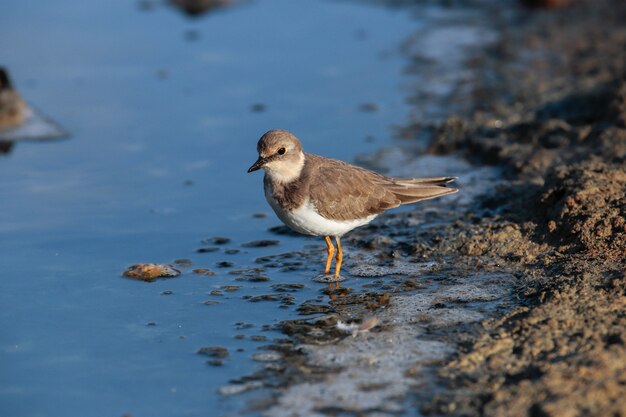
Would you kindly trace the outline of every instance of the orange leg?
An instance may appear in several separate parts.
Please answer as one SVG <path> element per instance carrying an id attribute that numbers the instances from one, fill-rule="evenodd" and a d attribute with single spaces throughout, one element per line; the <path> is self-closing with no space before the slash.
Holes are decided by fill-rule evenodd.
<path id="1" fill-rule="evenodd" d="M 330 272 L 330 268 L 335 250 L 335 249 L 332 243 L 330 236 L 325 236 L 325 240 L 327 244 L 327 258 L 326 265 L 324 273 L 327 274 Z"/>
<path id="2" fill-rule="evenodd" d="M 336 266 L 334 275 L 335 279 L 338 279 L 340 275 L 340 271 L 342 263 L 343 257 L 342 248 L 341 246 L 340 239 L 337 235 L 335 238 L 337 245 Z"/>

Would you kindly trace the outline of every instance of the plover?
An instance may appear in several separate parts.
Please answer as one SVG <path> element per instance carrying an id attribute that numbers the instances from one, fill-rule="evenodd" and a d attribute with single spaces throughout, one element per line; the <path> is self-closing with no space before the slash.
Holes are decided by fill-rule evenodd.
<path id="1" fill-rule="evenodd" d="M 329 274 L 335 249 L 331 237 L 335 239 L 337 246 L 334 279 L 339 279 L 343 255 L 340 239 L 346 233 L 369 222 L 388 209 L 457 192 L 458 189 L 445 186 L 456 177 L 414 178 L 393 178 L 341 161 L 303 152 L 301 142 L 287 130 L 270 130 L 261 137 L 257 144 L 258 160 L 248 169 L 248 173 L 261 169 L 265 169 L 264 188 L 266 199 L 281 221 L 295 231 L 304 234 L 324 237 L 327 245 L 327 257 L 324 273 Z"/>

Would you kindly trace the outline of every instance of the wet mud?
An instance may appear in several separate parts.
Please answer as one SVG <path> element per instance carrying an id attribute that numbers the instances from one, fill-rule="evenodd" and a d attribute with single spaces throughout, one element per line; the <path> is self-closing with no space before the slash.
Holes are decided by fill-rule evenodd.
<path id="1" fill-rule="evenodd" d="M 430 396 L 423 392 L 417 395 L 420 411 L 425 415 L 546 416 L 621 416 L 626 412 L 624 368 L 626 361 L 624 302 L 626 258 L 626 97 L 626 70 L 623 52 L 626 45 L 626 6 L 613 2 L 577 2 L 549 13 L 519 12 L 508 16 L 500 15 L 499 39 L 484 53 L 469 62 L 475 73 L 467 112 L 430 127 L 431 140 L 426 151 L 434 154 L 459 155 L 475 164 L 503 167 L 504 182 L 477 199 L 477 204 L 452 223 L 437 227 L 428 243 L 413 248 L 416 256 L 449 256 L 513 270 L 519 278 L 514 291 L 521 305 L 504 315 L 483 321 L 477 334 L 459 345 L 451 360 L 437 371 L 443 391 Z"/>
<path id="2" fill-rule="evenodd" d="M 410 210 L 388 214 L 347 236 L 351 255 L 346 262 L 351 279 L 321 292 L 328 298 L 307 301 L 297 308 L 303 319 L 283 322 L 279 327 L 290 339 L 268 348 L 282 354 L 275 364 L 242 383 L 274 388 L 274 399 L 258 403 L 255 410 L 270 416 L 394 415 L 417 412 L 423 415 L 484 416 L 623 416 L 626 412 L 626 274 L 626 60 L 626 6 L 610 1 L 577 1 L 546 11 L 487 3 L 475 6 L 489 23 L 487 42 L 471 47 L 463 62 L 467 70 L 454 89 L 435 97 L 430 91 L 416 91 L 414 103 L 427 98 L 453 110 L 446 118 L 426 123 L 420 118 L 398 130 L 403 150 L 386 149 L 358 161 L 394 175 L 441 175 L 457 169 L 462 189 L 458 196 L 419 205 Z M 300 270 L 320 256 L 316 250 L 258 258 L 257 262 L 270 270 Z M 418 65 L 433 66 L 414 56 L 415 73 L 423 75 Z"/>

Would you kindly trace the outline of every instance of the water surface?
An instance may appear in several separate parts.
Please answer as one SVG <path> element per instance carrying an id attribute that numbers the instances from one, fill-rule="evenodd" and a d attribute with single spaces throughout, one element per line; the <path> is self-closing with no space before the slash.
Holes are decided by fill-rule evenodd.
<path id="1" fill-rule="evenodd" d="M 317 297 L 323 285 L 311 281 L 312 271 L 272 272 L 268 283 L 237 282 L 227 271 L 256 265 L 256 257 L 302 249 L 310 241 L 266 232 L 278 222 L 263 199 L 260 173 L 246 174 L 247 167 L 256 159 L 255 144 L 262 133 L 271 128 L 288 128 L 302 139 L 308 151 L 348 160 L 388 143 L 390 125 L 403 122 L 407 111 L 401 90 L 403 61 L 396 51 L 403 38 L 421 23 L 401 11 L 356 3 L 281 0 L 251 2 L 192 20 L 162 3 L 148 12 L 129 1 L 86 2 L 75 0 L 23 2 L 7 0 L 0 16 L 0 51 L 16 85 L 26 100 L 62 124 L 73 135 L 69 140 L 51 143 L 17 143 L 10 154 L 0 157 L 0 263 L 2 267 L 0 329 L 0 416 L 122 416 L 192 416 L 225 415 L 240 408 L 239 400 L 224 399 L 215 391 L 233 378 L 250 373 L 260 366 L 249 358 L 260 343 L 234 338 L 235 334 L 280 336 L 260 327 L 297 315 L 293 308 L 279 308 L 278 303 L 249 303 L 241 297 L 271 292 L 270 284 L 299 281 L 307 286 L 295 295 L 298 300 Z M 171 262 L 177 258 L 192 258 L 193 264 L 180 278 L 152 283 L 136 282 L 119 277 L 126 266 L 139 262 Z M 225 346 L 232 353 L 223 367 L 210 367 L 196 351 L 202 346 Z M 195 253 L 202 238 L 225 235 L 233 241 L 214 253 Z M 258 239 L 280 239 L 279 247 L 243 249 L 241 243 Z M 207 294 L 225 285 L 241 285 L 240 290 L 219 297 Z M 218 273 L 213 278 L 190 274 L 191 268 L 209 268 Z M 376 103 L 377 112 L 361 110 L 362 103 Z M 234 268 L 216 268 L 219 261 L 234 261 Z M 271 213 L 266 219 L 252 218 L 258 212 Z M 248 329 L 237 329 L 240 321 L 254 325 Z M 266 107 L 262 112 L 250 111 L 255 104 Z M 225 254 L 227 248 L 242 250 L 237 254 Z"/>

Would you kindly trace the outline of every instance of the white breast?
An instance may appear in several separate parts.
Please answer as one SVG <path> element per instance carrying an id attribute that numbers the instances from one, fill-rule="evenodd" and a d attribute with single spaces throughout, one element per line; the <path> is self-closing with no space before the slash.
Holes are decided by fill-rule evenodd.
<path id="1" fill-rule="evenodd" d="M 324 218 L 317 212 L 313 204 L 307 200 L 300 208 L 292 210 L 286 210 L 282 208 L 266 189 L 266 197 L 269 203 L 281 221 L 295 231 L 304 234 L 319 236 L 342 236 L 349 231 L 355 228 L 366 224 L 373 220 L 377 215 L 375 214 L 362 219 L 342 221 L 337 221 Z"/>

